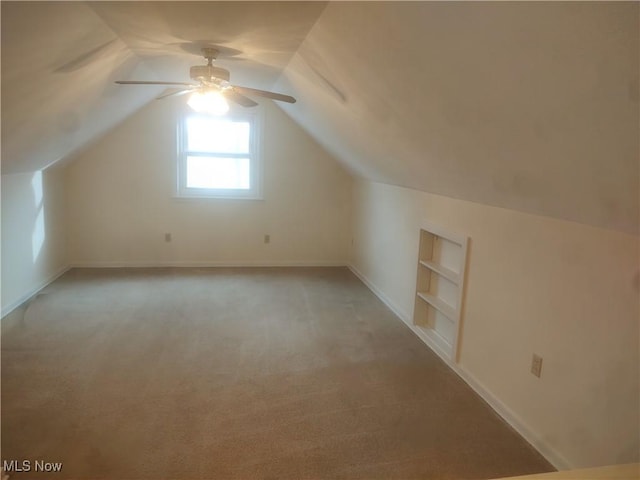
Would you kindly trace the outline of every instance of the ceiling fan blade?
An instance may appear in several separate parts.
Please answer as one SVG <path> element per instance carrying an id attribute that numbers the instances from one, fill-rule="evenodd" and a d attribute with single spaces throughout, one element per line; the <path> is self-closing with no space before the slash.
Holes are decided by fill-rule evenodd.
<path id="1" fill-rule="evenodd" d="M 258 105 L 258 103 L 243 95 L 237 92 L 232 89 L 228 89 L 224 91 L 224 96 L 228 99 L 244 107 L 254 107 Z"/>
<path id="2" fill-rule="evenodd" d="M 294 103 L 297 101 L 294 97 L 278 93 L 255 89 L 247 87 L 235 86 L 234 84 L 233 89 L 236 91 L 243 94 L 260 96 L 268 98 L 279 101 L 290 103 Z"/>
<path id="3" fill-rule="evenodd" d="M 113 44 L 116 40 L 112 39 L 86 52 L 74 59 L 57 68 L 54 72 L 57 73 L 69 73 L 80 69 L 88 65 L 95 60 L 97 55 L 102 53 Z"/>
<path id="4" fill-rule="evenodd" d="M 198 86 L 191 83 L 183 82 L 174 82 L 152 81 L 115 81 L 116 84 L 133 85 L 181 85 L 193 87 Z"/>
<path id="5" fill-rule="evenodd" d="M 194 89 L 190 88 L 186 88 L 188 89 L 180 89 L 175 91 L 171 91 L 167 93 L 165 93 L 155 98 L 157 99 L 161 99 L 173 96 L 178 96 L 186 94 L 194 91 Z"/>

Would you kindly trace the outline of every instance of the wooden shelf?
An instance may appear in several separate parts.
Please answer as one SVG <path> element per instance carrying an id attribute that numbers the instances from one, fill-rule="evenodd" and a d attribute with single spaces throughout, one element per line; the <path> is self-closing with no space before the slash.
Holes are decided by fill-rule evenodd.
<path id="1" fill-rule="evenodd" d="M 425 260 L 420 260 L 420 264 L 429 269 L 441 275 L 448 280 L 459 286 L 460 281 L 460 277 L 458 273 L 454 271 L 431 261 Z"/>
<path id="2" fill-rule="evenodd" d="M 457 320 L 456 310 L 454 308 L 438 298 L 426 292 L 417 292 L 417 296 L 445 315 L 447 318 L 453 322 L 456 322 Z"/>
<path id="3" fill-rule="evenodd" d="M 424 341 L 454 363 L 458 361 L 458 349 L 463 307 L 463 295 L 468 237 L 446 231 L 439 227 L 425 222 L 420 230 L 413 324 L 421 330 L 419 334 Z"/>
<path id="4" fill-rule="evenodd" d="M 449 340 L 448 340 L 443 336 L 436 330 L 434 329 L 430 329 L 427 333 L 434 341 L 440 345 L 440 348 L 448 349 L 452 348 L 452 346 Z"/>

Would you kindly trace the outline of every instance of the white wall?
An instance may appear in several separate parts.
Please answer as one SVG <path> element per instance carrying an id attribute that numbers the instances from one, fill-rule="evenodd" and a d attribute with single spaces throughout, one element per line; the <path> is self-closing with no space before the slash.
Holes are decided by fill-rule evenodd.
<path id="1" fill-rule="evenodd" d="M 67 265 L 65 242 L 65 225 L 64 176 L 60 169 L 50 169 L 31 173 L 2 175 L 1 180 L 2 217 L 1 252 L 2 263 L 1 270 L 2 317 L 5 315 L 58 275 L 63 272 Z"/>
<path id="2" fill-rule="evenodd" d="M 470 237 L 460 363 L 460 373 L 487 394 L 490 402 L 509 418 L 556 466 L 572 468 L 639 461 L 639 427 L 639 307 L 638 236 L 482 205 L 388 185 L 359 181 L 354 185 L 354 236 L 353 265 L 405 321 L 412 319 L 414 300 L 419 227 L 424 220 Z M 544 358 L 541 379 L 528 373 L 533 351 Z"/>
<path id="3" fill-rule="evenodd" d="M 98 143 L 74 160 L 66 169 L 70 260 L 73 265 L 320 265 L 347 264 L 350 238 L 351 177 L 310 137 L 268 100 L 260 102 L 264 111 L 263 130 L 264 199 L 259 201 L 175 199 L 174 192 L 176 137 L 176 122 L 184 106 L 184 97 L 153 102 L 123 123 Z M 265 233 L 271 236 L 270 244 L 262 243 Z M 169 244 L 164 239 L 165 232 L 173 235 Z"/>

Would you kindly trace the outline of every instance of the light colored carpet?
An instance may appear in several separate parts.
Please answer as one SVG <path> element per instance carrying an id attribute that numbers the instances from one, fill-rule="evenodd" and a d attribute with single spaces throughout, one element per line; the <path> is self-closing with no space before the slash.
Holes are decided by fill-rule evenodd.
<path id="1" fill-rule="evenodd" d="M 63 472 L 47 475 L 33 472 L 11 475 L 12 479 L 28 478 L 191 479 L 201 478 L 284 479 L 475 479 L 551 471 L 552 467 L 504 422 L 448 368 L 347 269 L 341 268 L 262 269 L 74 269 L 49 286 L 28 307 L 2 320 L 2 459 L 25 459 L 63 462 Z"/>

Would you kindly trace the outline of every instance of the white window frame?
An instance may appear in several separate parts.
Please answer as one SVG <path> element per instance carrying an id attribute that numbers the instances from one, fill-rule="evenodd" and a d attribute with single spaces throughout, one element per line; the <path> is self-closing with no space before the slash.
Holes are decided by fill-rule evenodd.
<path id="1" fill-rule="evenodd" d="M 187 173 L 187 157 L 189 153 L 187 149 L 187 119 L 192 117 L 205 116 L 194 112 L 183 113 L 178 121 L 177 136 L 177 144 L 178 150 L 177 154 L 176 197 L 181 198 L 209 198 L 262 200 L 262 160 L 261 149 L 262 145 L 261 138 L 261 114 L 255 110 L 249 113 L 241 112 L 230 112 L 221 119 L 236 122 L 248 122 L 250 126 L 249 154 L 250 166 L 250 189 L 231 189 L 199 188 L 187 187 L 186 183 Z M 233 157 L 233 154 L 229 155 L 223 152 L 209 152 L 218 153 Z"/>

